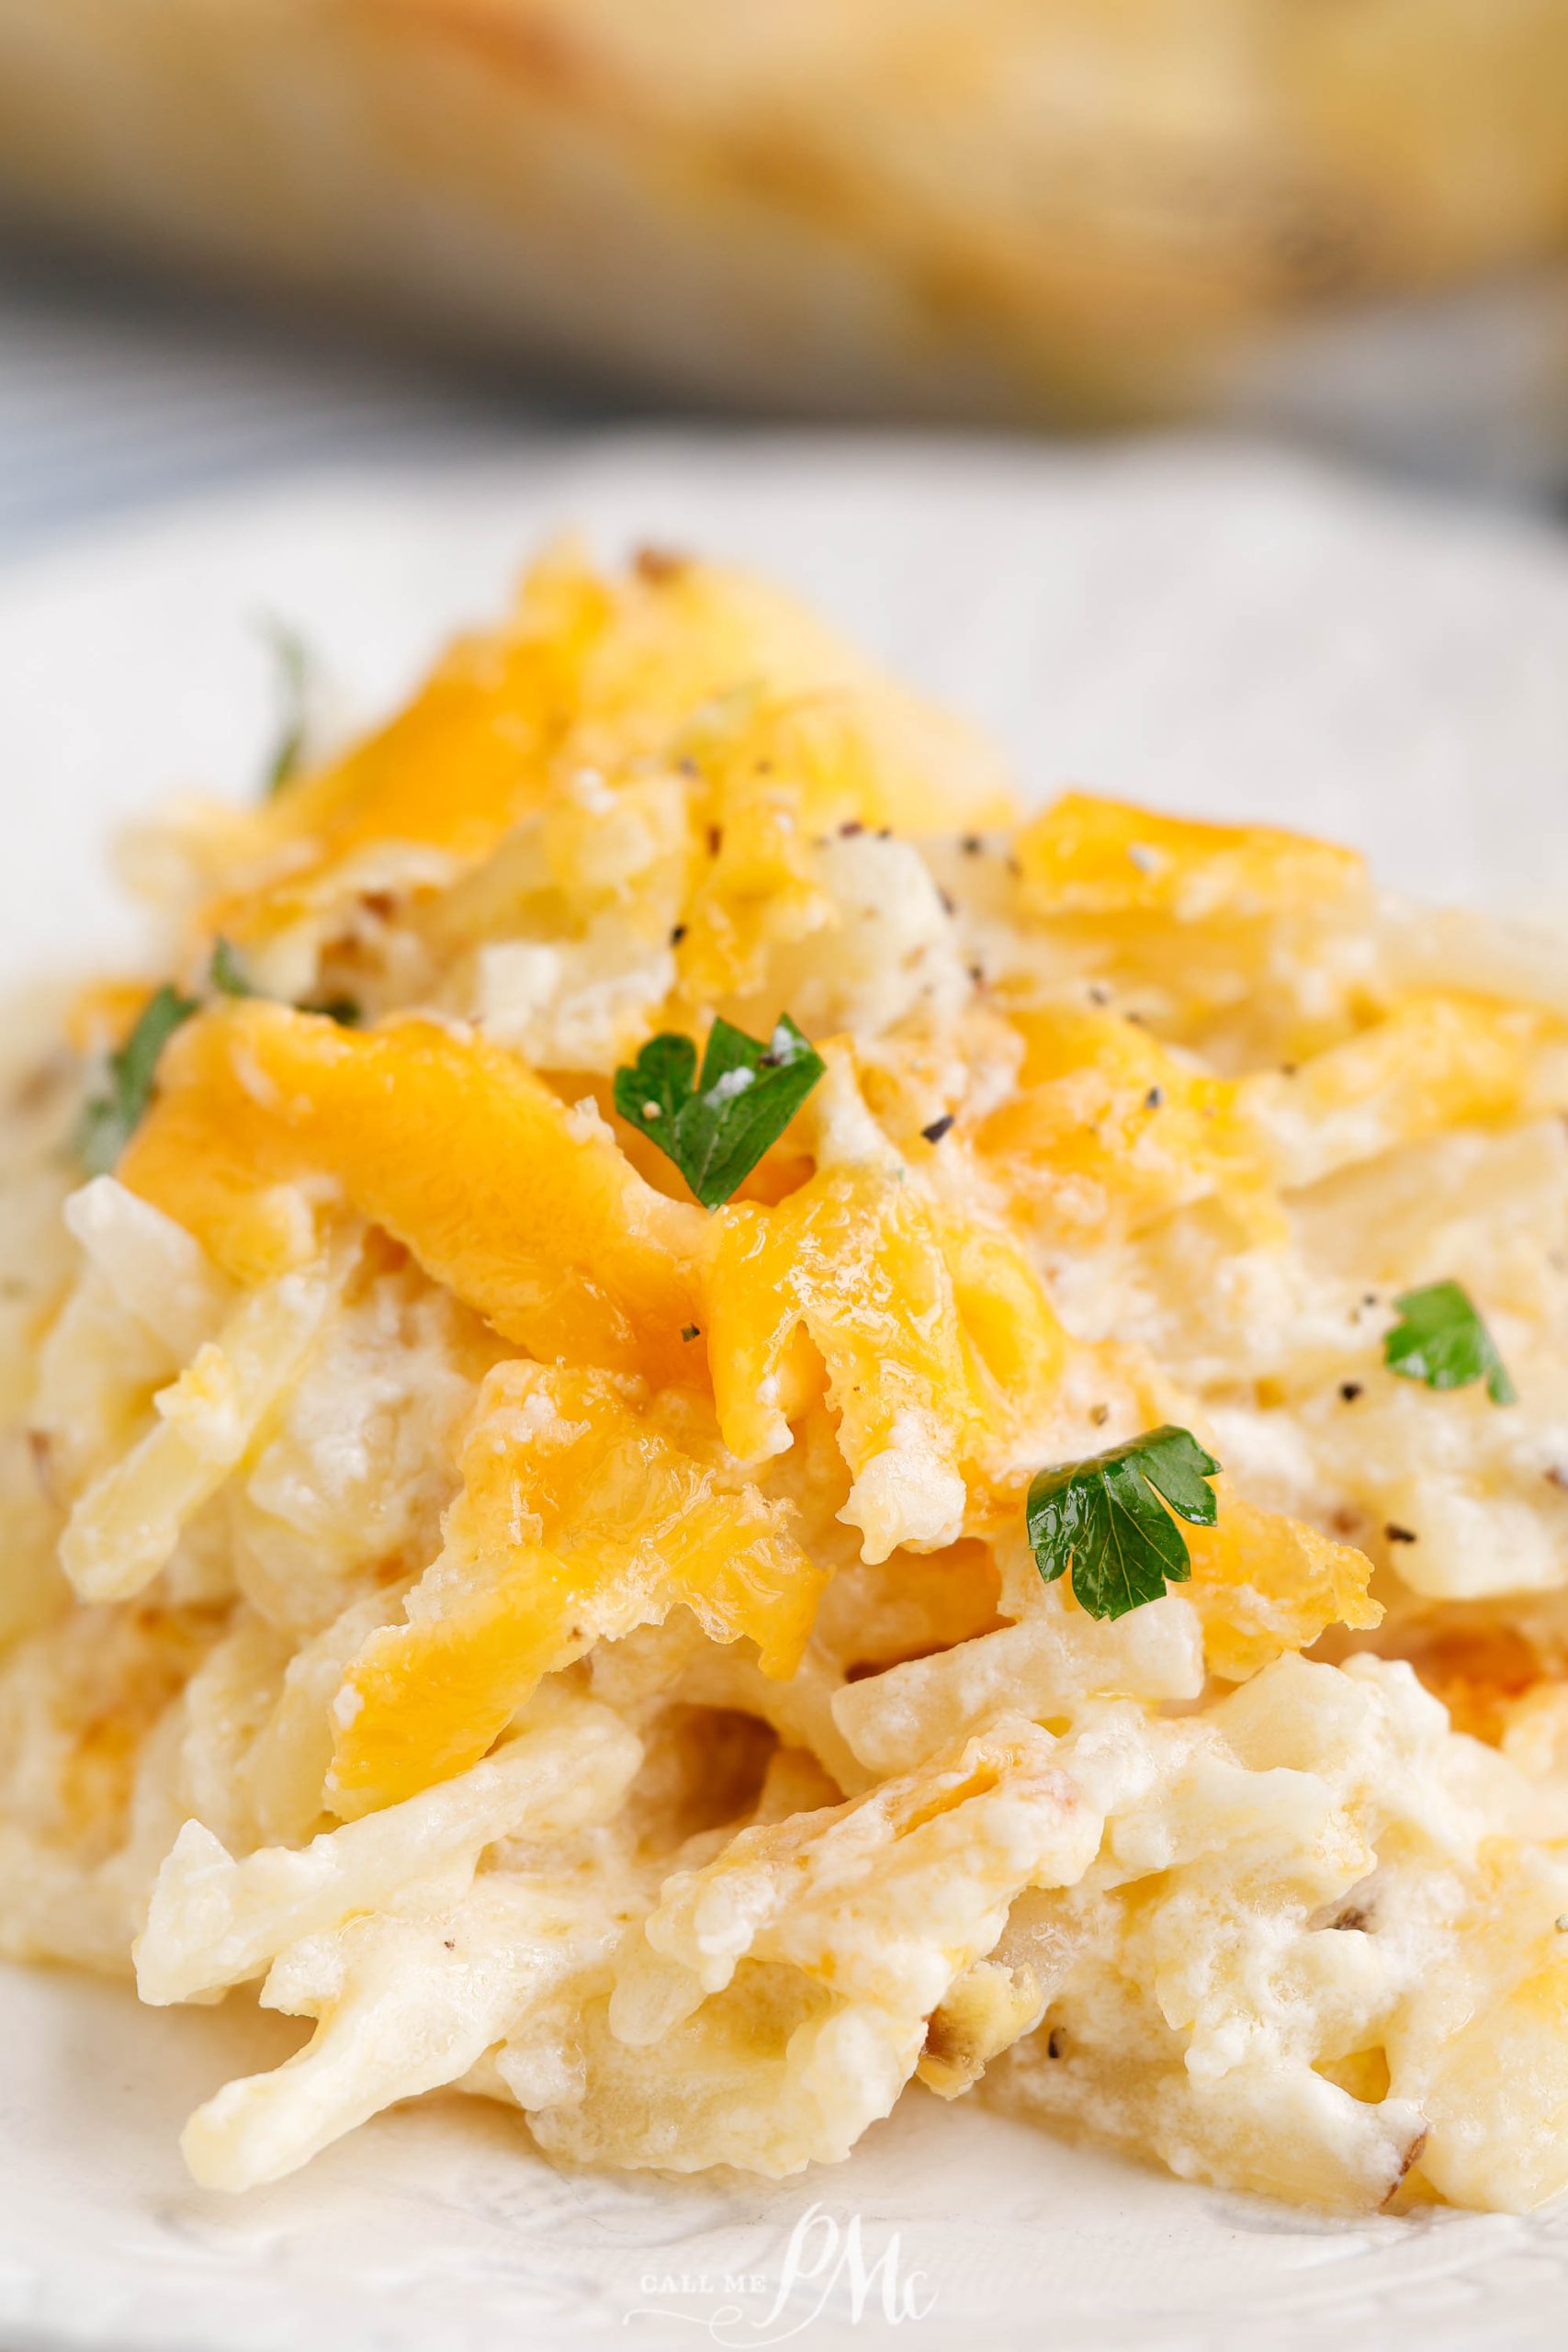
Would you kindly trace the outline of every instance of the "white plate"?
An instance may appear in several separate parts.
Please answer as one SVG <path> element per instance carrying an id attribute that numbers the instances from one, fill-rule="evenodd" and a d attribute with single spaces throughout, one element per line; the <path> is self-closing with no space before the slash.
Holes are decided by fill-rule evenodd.
<path id="1" fill-rule="evenodd" d="M 524 457 L 503 467 L 320 479 L 139 525 L 0 577 L 0 781 L 11 833 L 0 878 L 0 969 L 122 951 L 129 933 L 101 873 L 107 827 L 180 782 L 249 789 L 267 731 L 266 671 L 253 616 L 284 613 L 321 646 L 347 706 L 367 711 L 399 690 L 445 628 L 491 609 L 543 531 L 576 519 L 610 552 L 641 537 L 746 559 L 779 572 L 908 673 L 999 730 L 1035 791 L 1069 779 L 1196 811 L 1292 820 L 1362 842 L 1400 887 L 1551 912 L 1568 877 L 1568 545 L 1522 524 L 1425 507 L 1279 458 L 1185 444 L 1093 459 L 946 443 L 637 441 Z M 844 2166 L 779 2187 L 555 2175 L 502 2111 L 456 2099 L 381 2119 L 293 2179 L 234 2202 L 190 2188 L 174 2145 L 182 2116 L 226 2075 L 293 2046 L 299 2030 L 245 2009 L 142 2012 L 118 1986 L 0 1970 L 0 2336 L 6 2345 L 261 2352 L 499 2352 L 800 2341 L 818 2352 L 896 2337 L 912 2352 L 1317 2347 L 1330 2331 L 1381 2344 L 1406 2327 L 1437 2348 L 1559 2344 L 1568 2266 L 1568 2212 L 1527 2221 L 1455 2214 L 1340 2225 L 1186 2185 L 914 2092 Z M 873 2281 L 856 2306 L 855 2250 Z"/>

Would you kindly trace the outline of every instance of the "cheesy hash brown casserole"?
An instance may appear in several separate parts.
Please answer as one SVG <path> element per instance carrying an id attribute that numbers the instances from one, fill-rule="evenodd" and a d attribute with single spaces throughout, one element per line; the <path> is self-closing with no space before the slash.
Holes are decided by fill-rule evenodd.
<path id="1" fill-rule="evenodd" d="M 514 2104 L 549 2157 L 616 2166 L 787 2173 L 842 2157 L 913 2078 L 1220 2182 L 1337 2210 L 1427 2200 L 1523 2210 L 1568 2179 L 1568 963 L 1545 944 L 1379 896 L 1355 854 L 1286 832 L 1189 822 L 1073 794 L 1023 820 L 983 746 L 897 691 L 758 582 L 652 550 L 610 580 L 569 548 L 546 555 L 501 628 L 457 644 L 405 711 L 339 758 L 310 763 L 292 722 L 254 806 L 187 803 L 128 846 L 164 944 L 152 980 L 90 986 L 11 1051 L 4 1135 L 0 1951 L 134 1973 L 145 2002 L 211 2002 L 240 1984 L 314 2028 L 288 2065 L 220 2088 L 185 2132 L 195 2177 L 233 2190 L 278 2177 L 387 2105 L 448 2086 Z"/>

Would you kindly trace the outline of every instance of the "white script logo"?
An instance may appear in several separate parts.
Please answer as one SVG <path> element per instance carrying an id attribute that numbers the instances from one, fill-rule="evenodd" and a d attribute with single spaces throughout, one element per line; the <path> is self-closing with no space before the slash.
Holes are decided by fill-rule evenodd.
<path id="1" fill-rule="evenodd" d="M 792 2231 L 776 2280 L 762 2273 L 646 2273 L 638 2282 L 642 2294 L 671 2299 L 772 2298 L 767 2310 L 750 2313 L 740 2301 L 727 2301 L 707 2312 L 671 2310 L 670 2301 L 642 2305 L 626 2314 L 627 2321 L 643 2317 L 679 2318 L 705 2329 L 714 2343 L 731 2352 L 754 2352 L 798 2335 L 835 2302 L 847 2304 L 849 2320 L 856 2324 L 870 2312 L 894 2326 L 927 2317 L 936 2303 L 922 2270 L 901 2274 L 901 2237 L 896 2230 L 874 2258 L 868 2259 L 861 2215 L 853 2214 L 842 2225 L 818 2202 L 802 2212 Z"/>

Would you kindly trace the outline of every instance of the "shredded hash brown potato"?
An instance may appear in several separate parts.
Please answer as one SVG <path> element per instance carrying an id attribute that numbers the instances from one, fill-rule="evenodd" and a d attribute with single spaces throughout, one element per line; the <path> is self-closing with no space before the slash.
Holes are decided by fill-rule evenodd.
<path id="1" fill-rule="evenodd" d="M 452 2086 L 515 2104 L 547 2154 L 616 2166 L 787 2173 L 844 2156 L 914 2077 L 1214 2181 L 1342 2211 L 1426 2199 L 1520 2211 L 1568 2186 L 1568 969 L 1560 950 L 1380 897 L 1354 854 L 1284 832 L 1191 823 L 1072 794 L 1024 820 L 985 748 L 900 693 L 757 582 L 660 554 L 610 580 L 566 548 L 541 561 L 501 628 L 459 644 L 388 727 L 250 808 L 186 805 L 130 852 L 161 928 L 156 974 L 13 1021 L 1 1134 L 0 1951 L 133 1973 L 145 2002 L 211 2001 L 242 1985 L 315 2029 L 287 2066 L 220 2090 L 186 2130 L 196 2178 L 234 2191 L 276 2178 L 391 2102 Z M 1036 1565 L 1024 1522 L 1031 1479 L 1172 1425 L 1216 1457 L 1213 1522 L 1184 1529 L 1191 1577 L 1110 1617 Z M 763 1040 L 789 1014 L 824 1067 L 731 1199 L 710 1213 L 614 1097 L 614 1075 L 658 1035 L 705 1041 L 716 1016 Z M 1461 1284 L 1518 1393 L 1428 1385 L 1382 1350 L 1407 1292 Z M 154 984 L 188 1000 L 113 1170 L 82 1183 L 70 1137 Z"/>

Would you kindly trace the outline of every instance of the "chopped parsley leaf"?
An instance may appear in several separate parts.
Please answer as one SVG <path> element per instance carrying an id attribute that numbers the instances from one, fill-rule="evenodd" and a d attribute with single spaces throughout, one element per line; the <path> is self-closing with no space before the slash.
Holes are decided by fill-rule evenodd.
<path id="1" fill-rule="evenodd" d="M 152 1095 L 157 1062 L 169 1037 L 199 1009 L 197 1001 L 184 996 L 166 983 L 149 999 L 122 1046 L 108 1057 L 107 1090 L 85 1103 L 76 1137 L 77 1156 L 90 1175 L 111 1172 L 147 1108 Z"/>
<path id="2" fill-rule="evenodd" d="M 1073 1591 L 1082 1607 L 1094 1617 L 1114 1619 L 1163 1594 L 1169 1585 L 1190 1579 L 1190 1565 L 1187 1543 L 1170 1512 L 1194 1525 L 1211 1526 L 1217 1521 L 1217 1501 L 1208 1482 L 1221 1467 L 1185 1429 L 1164 1424 L 1097 1455 L 1040 1472 L 1030 1486 L 1026 1520 L 1028 1538 L 1043 1581 L 1055 1581 L 1071 1566 Z"/>
<path id="3" fill-rule="evenodd" d="M 121 1046 L 108 1057 L 106 1089 L 86 1102 L 76 1131 L 76 1157 L 90 1175 L 111 1172 L 151 1102 L 157 1064 L 169 1036 L 202 1008 L 202 999 L 186 997 L 167 982 L 151 997 Z M 254 996 L 231 944 L 220 934 L 214 939 L 209 967 L 209 985 L 215 993 L 236 1000 Z M 346 1026 L 358 1026 L 364 1016 L 358 1001 L 345 995 L 299 1007 Z"/>
<path id="4" fill-rule="evenodd" d="M 235 998 L 246 998 L 254 993 L 244 976 L 234 949 L 227 939 L 220 935 L 214 939 L 209 966 L 209 977 L 212 987 L 222 994 Z"/>
<path id="5" fill-rule="evenodd" d="M 245 999 L 257 994 L 245 978 L 242 965 L 231 943 L 220 934 L 214 941 L 209 966 L 209 979 L 214 989 L 231 998 Z M 330 1019 L 340 1025 L 352 1027 L 361 1025 L 364 1011 L 357 1001 L 344 993 L 318 1000 L 301 1001 L 295 1009 Z"/>
<path id="6" fill-rule="evenodd" d="M 699 1075 L 695 1042 L 679 1033 L 661 1033 L 643 1046 L 635 1065 L 616 1069 L 614 1086 L 615 1109 L 675 1162 L 697 1201 L 711 1210 L 727 1202 L 780 1135 L 825 1072 L 825 1064 L 788 1015 L 782 1015 L 770 1039 L 759 1042 L 721 1018 L 712 1024 Z"/>
<path id="7" fill-rule="evenodd" d="M 1448 1390 L 1484 1380 L 1493 1404 L 1502 1406 L 1517 1402 L 1517 1393 L 1489 1330 L 1464 1288 L 1453 1280 L 1444 1280 L 1398 1295 L 1393 1303 L 1400 1318 L 1384 1337 L 1384 1362 L 1400 1377 L 1422 1381 L 1432 1389 Z"/>
<path id="8" fill-rule="evenodd" d="M 303 764 L 306 754 L 312 667 L 311 656 L 302 636 L 288 624 L 272 616 L 260 623 L 274 655 L 278 718 L 273 747 L 262 771 L 262 797 L 271 797 L 289 782 Z"/>

